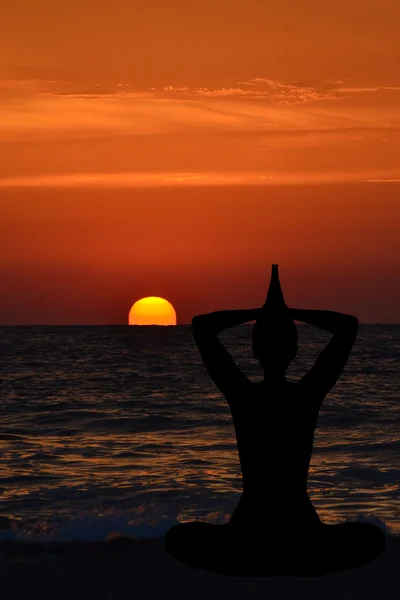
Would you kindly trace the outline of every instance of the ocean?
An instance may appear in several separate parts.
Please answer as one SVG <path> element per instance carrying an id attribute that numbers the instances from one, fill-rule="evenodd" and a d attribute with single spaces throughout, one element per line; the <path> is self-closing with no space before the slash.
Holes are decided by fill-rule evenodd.
<path id="1" fill-rule="evenodd" d="M 115 532 L 146 538 L 160 537 L 178 521 L 199 520 L 220 523 L 227 521 L 238 501 L 243 487 L 230 408 L 206 372 L 188 326 L 164 327 L 92 326 L 0 327 L 0 375 L 1 379 L 0 428 L 0 539 L 81 540 L 100 540 Z M 358 336 L 343 374 L 321 405 L 308 481 L 309 494 L 323 522 L 361 519 L 376 523 L 390 534 L 400 534 L 399 350 L 400 346 L 400 325 L 360 325 Z M 330 339 L 330 334 L 307 325 L 298 325 L 300 349 L 286 376 L 290 382 L 300 379 Z M 250 355 L 251 325 L 245 325 L 222 333 L 220 337 L 243 370 L 255 381 L 262 378 L 261 368 Z M 274 519 L 274 514 L 265 514 L 265 520 Z"/>

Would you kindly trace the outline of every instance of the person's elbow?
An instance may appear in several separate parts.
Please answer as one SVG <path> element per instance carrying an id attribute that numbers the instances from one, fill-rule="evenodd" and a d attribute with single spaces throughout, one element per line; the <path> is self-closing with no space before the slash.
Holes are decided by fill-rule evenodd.
<path id="1" fill-rule="evenodd" d="M 358 330 L 359 322 L 358 318 L 356 316 L 352 315 L 350 315 L 350 317 L 349 326 L 355 329 L 356 330 Z"/>
<path id="2" fill-rule="evenodd" d="M 193 335 L 195 336 L 207 334 L 211 333 L 211 325 L 210 320 L 208 315 L 198 315 L 193 317 L 191 326 Z"/>
<path id="3" fill-rule="evenodd" d="M 195 315 L 192 319 L 191 327 L 193 335 L 195 335 L 199 333 L 203 328 L 202 324 L 203 322 L 201 314 L 196 316 Z"/>
<path id="4" fill-rule="evenodd" d="M 357 334 L 358 330 L 359 322 L 357 317 L 352 315 L 347 315 L 345 321 L 343 321 L 339 330 L 340 331 L 345 334 L 351 333 L 352 334 Z"/>

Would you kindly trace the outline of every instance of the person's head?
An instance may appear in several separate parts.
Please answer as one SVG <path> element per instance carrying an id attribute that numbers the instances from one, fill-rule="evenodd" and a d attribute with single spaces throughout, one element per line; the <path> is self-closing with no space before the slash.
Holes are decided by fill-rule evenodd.
<path id="1" fill-rule="evenodd" d="M 256 323 L 253 329 L 252 340 L 252 349 L 254 358 L 258 360 L 265 372 L 280 375 L 284 374 L 291 362 L 296 357 L 298 349 L 298 336 L 297 329 L 293 321 L 279 321 L 267 323 Z"/>

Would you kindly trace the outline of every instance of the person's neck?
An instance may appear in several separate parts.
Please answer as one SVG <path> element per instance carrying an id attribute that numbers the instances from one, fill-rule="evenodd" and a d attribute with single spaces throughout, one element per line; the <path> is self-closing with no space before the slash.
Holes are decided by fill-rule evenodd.
<path id="1" fill-rule="evenodd" d="M 283 384 L 287 383 L 286 376 L 284 372 L 282 373 L 276 373 L 264 372 L 264 383 L 269 384 Z"/>

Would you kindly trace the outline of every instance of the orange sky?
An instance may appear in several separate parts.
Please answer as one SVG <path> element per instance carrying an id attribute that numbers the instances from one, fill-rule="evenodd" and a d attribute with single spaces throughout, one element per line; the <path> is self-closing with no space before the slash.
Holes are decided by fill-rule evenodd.
<path id="1" fill-rule="evenodd" d="M 175 305 L 180 323 L 187 323 L 197 311 L 255 306 L 263 301 L 272 263 L 280 263 L 282 285 L 290 306 L 350 311 L 366 322 L 400 322 L 400 77 L 399 4 L 397 0 L 332 1 L 226 2 L 215 0 L 195 5 L 179 0 L 140 3 L 116 0 L 111 5 L 85 0 L 64 4 L 40 0 L 34 3 L 21 0 L 3 8 L 0 29 L 0 175 L 0 324 L 63 323 L 125 323 L 130 305 L 143 295 L 165 296 Z"/>

